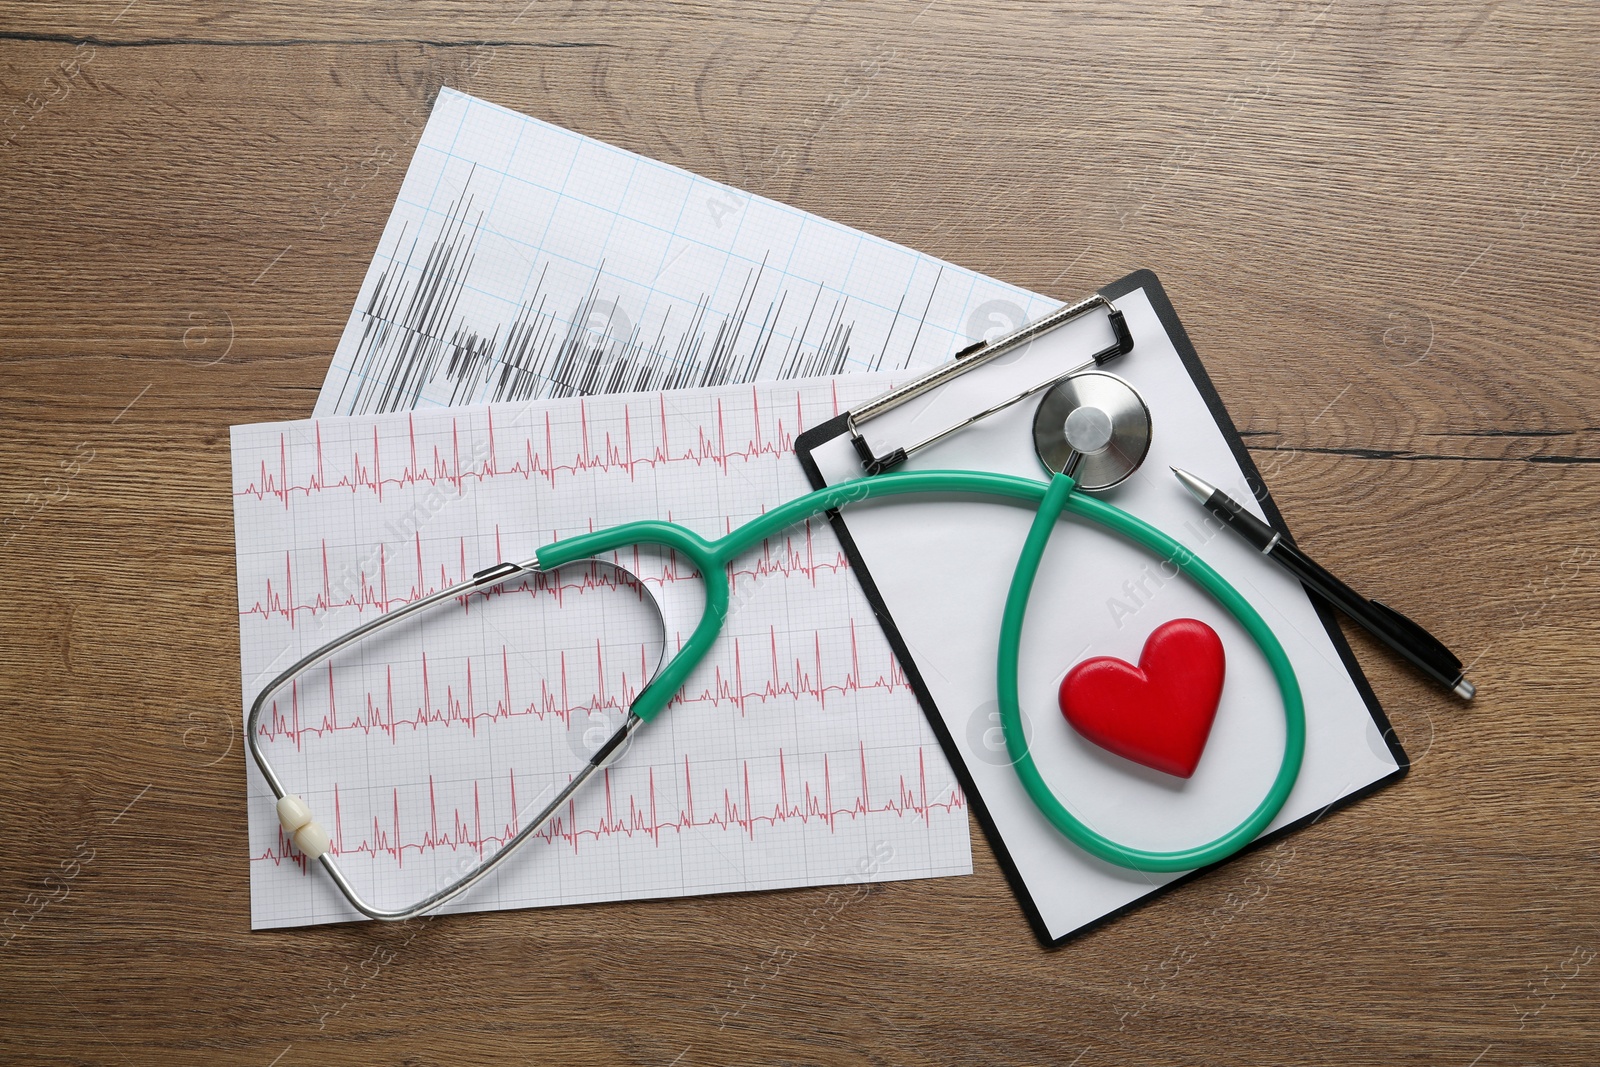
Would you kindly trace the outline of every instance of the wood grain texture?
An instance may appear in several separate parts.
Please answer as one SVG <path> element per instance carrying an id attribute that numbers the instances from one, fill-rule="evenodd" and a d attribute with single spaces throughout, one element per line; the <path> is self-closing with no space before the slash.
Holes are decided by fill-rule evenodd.
<path id="1" fill-rule="evenodd" d="M 50 1064 L 1115 1064 L 1592 1064 L 1600 1058 L 1600 731 L 1600 377 L 1594 308 L 1600 283 L 1600 10 L 1552 1 L 1119 4 L 882 0 L 846 4 L 294 3 L 146 0 L 47 5 L 0 1 L 0 173 L 0 520 L 0 809 L 8 831 L 0 871 L 0 1061 Z M 1401 605 L 1464 652 L 1483 695 L 1468 710 L 1452 705 L 1358 633 L 1351 640 L 1417 765 L 1407 781 L 1052 953 L 1038 949 L 980 835 L 973 877 L 879 885 L 817 931 L 821 889 L 250 934 L 227 427 L 307 415 L 433 96 L 444 83 L 1066 299 L 1142 266 L 1160 274 L 1299 539 L 1354 584 Z M 394 166 L 362 169 L 373 148 L 394 148 Z"/>

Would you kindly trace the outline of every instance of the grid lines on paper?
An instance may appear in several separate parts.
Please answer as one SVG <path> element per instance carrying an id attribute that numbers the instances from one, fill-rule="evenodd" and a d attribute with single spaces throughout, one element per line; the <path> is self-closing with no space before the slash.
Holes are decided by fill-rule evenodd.
<path id="1" fill-rule="evenodd" d="M 670 518 L 712 538 L 807 489 L 792 450 L 797 434 L 883 386 L 843 379 L 392 414 L 235 428 L 234 459 L 242 661 L 247 704 L 272 674 L 333 635 L 505 559 L 528 559 L 539 546 L 562 536 L 644 517 Z M 970 870 L 965 802 L 825 519 L 771 538 L 729 568 L 735 601 L 721 640 L 672 705 L 502 872 L 454 906 L 466 910 L 833 883 L 864 877 L 862 859 L 890 856 L 870 877 L 898 879 Z M 443 618 L 308 672 L 271 704 L 259 734 L 280 774 L 313 805 L 350 877 L 388 906 L 414 901 L 493 853 L 618 723 L 650 672 L 654 634 L 614 578 L 565 568 L 553 582 L 509 582 L 498 594 L 441 610 Z M 277 829 L 267 786 L 252 770 L 250 796 L 252 901 L 258 927 L 353 918 Z M 668 650 L 679 648 L 703 603 L 692 567 L 674 555 L 644 548 L 617 556 L 666 606 Z"/>
<path id="2" fill-rule="evenodd" d="M 319 398 L 317 414 L 362 413 L 432 406 L 597 394 L 920 367 L 943 361 L 961 346 L 1045 311 L 1042 298 L 840 224 L 447 89 L 434 108 Z"/>

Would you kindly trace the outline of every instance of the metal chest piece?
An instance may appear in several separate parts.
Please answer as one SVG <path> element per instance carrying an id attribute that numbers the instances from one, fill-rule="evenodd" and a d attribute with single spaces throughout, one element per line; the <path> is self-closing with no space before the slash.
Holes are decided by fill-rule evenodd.
<path id="1" fill-rule="evenodd" d="M 1103 491 L 1122 482 L 1140 467 L 1149 449 L 1152 429 L 1149 410 L 1136 390 L 1123 379 L 1100 370 L 1075 374 L 1050 388 L 1039 401 L 1033 425 L 1034 444 L 1042 464 L 1053 473 L 1067 473 L 1086 491 Z"/>

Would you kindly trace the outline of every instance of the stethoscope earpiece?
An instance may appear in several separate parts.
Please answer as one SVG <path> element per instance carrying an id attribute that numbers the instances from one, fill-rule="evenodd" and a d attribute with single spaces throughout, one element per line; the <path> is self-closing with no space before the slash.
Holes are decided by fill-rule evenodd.
<path id="1" fill-rule="evenodd" d="M 267 683 L 252 703 L 246 722 L 247 748 L 277 800 L 276 810 L 284 833 L 308 860 L 318 860 L 351 905 L 364 915 L 377 920 L 402 921 L 427 914 L 467 891 L 518 850 L 571 800 L 589 778 L 616 762 L 644 721 L 630 710 L 625 719 L 572 773 L 565 785 L 536 813 L 529 810 L 516 813 L 520 829 L 496 851 L 463 870 L 462 875 L 410 907 L 384 908 L 368 901 L 343 872 L 333 848 L 334 836 L 318 822 L 310 805 L 283 782 L 260 743 L 260 720 L 273 696 L 312 667 L 331 662 L 336 655 L 369 637 L 436 606 L 465 605 L 472 595 L 488 595 L 518 576 L 560 590 L 560 567 L 542 567 L 536 559 L 521 563 L 502 563 L 387 612 L 320 646 Z M 641 647 L 644 691 L 660 676 L 668 649 L 666 617 L 659 600 L 640 577 L 618 563 L 598 556 L 572 559 L 563 564 L 569 573 L 586 570 L 577 582 L 618 591 L 643 605 L 650 632 L 659 632 L 659 642 Z M 532 803 L 545 799 L 547 790 Z"/>

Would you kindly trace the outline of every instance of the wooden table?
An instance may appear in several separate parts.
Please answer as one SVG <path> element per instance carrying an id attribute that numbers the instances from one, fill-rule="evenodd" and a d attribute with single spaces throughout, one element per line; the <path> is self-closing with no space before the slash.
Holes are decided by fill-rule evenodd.
<path id="1" fill-rule="evenodd" d="M 1600 379 L 1594 311 L 1600 279 L 1600 11 L 1555 0 L 1038 5 L 960 0 L 626 6 L 522 1 L 307 4 L 92 0 L 73 9 L 3 0 L 0 301 L 0 515 L 4 518 L 0 904 L 10 911 L 0 963 L 0 1060 L 45 1064 L 740 1063 L 1594 1064 L 1600 1057 L 1600 731 Z M 980 835 L 973 878 L 882 884 L 809 942 L 805 919 L 826 889 L 494 914 L 398 928 L 372 924 L 250 934 L 227 426 L 307 415 L 434 93 L 446 84 L 1066 299 L 1141 266 L 1160 273 L 1300 541 L 1353 582 L 1403 606 L 1462 650 L 1482 695 L 1466 708 L 1442 696 L 1357 632 L 1351 640 L 1416 764 L 1409 780 L 1052 953 L 1037 947 Z M 755 973 L 763 992 L 731 1019 L 726 1002 Z"/>

